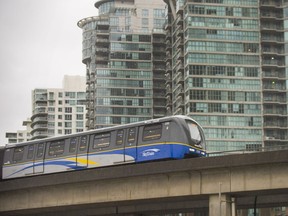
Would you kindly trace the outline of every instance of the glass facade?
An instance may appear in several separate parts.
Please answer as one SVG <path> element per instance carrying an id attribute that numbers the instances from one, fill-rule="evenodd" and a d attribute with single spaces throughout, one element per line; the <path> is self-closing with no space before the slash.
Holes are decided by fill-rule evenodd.
<path id="1" fill-rule="evenodd" d="M 153 1 L 127 0 L 102 0 L 94 4 L 99 10 L 99 16 L 82 19 L 78 24 L 83 30 L 83 61 L 87 69 L 87 98 L 88 102 L 87 127 L 91 129 L 104 126 L 164 116 L 180 114 L 188 115 L 199 121 L 206 131 L 208 151 L 235 150 L 257 150 L 268 147 L 278 148 L 287 143 L 287 74 L 286 60 L 287 38 L 287 10 L 286 1 L 230 0 L 165 0 Z M 164 33 L 162 29 L 164 23 Z"/>
<path id="2" fill-rule="evenodd" d="M 160 86 L 164 87 L 165 81 L 165 63 L 161 70 L 155 69 L 162 63 L 157 63 L 154 57 L 158 52 L 160 45 L 154 42 L 160 37 L 164 35 L 164 31 L 160 34 L 153 34 L 154 28 L 162 28 L 165 20 L 164 14 L 165 8 L 165 3 L 161 0 L 154 1 L 150 0 L 144 3 L 140 0 L 128 1 L 103 1 L 95 2 L 95 6 L 99 9 L 99 16 L 84 19 L 78 22 L 78 26 L 83 29 L 83 62 L 86 66 L 88 111 L 86 128 L 91 129 L 145 120 L 164 116 L 166 107 L 165 94 L 155 94 L 155 88 Z M 165 49 L 163 46 L 160 52 L 165 55 Z M 151 21 L 151 16 L 155 17 L 156 22 Z M 165 46 L 163 39 L 161 43 Z M 155 75 L 159 75 L 158 80 Z M 156 96 L 158 100 L 155 104 Z"/>
<path id="3" fill-rule="evenodd" d="M 244 150 L 252 146 L 262 146 L 263 128 L 262 87 L 261 64 L 261 55 L 259 7 L 257 0 L 236 1 L 222 0 L 189 0 L 185 1 L 177 0 L 172 4 L 167 0 L 166 23 L 166 48 L 170 57 L 166 61 L 166 91 L 166 96 L 171 103 L 167 103 L 167 109 L 171 115 L 180 114 L 188 115 L 199 121 L 204 128 L 208 143 L 207 147 L 209 152 L 236 150 Z"/>

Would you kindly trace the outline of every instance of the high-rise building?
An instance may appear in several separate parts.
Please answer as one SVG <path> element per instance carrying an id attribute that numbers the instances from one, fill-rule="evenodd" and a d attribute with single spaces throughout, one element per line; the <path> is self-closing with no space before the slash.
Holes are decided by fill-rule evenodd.
<path id="1" fill-rule="evenodd" d="M 166 84 L 167 110 L 170 115 L 183 114 L 191 116 L 203 125 L 208 143 L 208 150 L 212 151 L 235 150 L 240 149 L 257 150 L 263 147 L 278 147 L 288 143 L 287 128 L 287 52 L 287 15 L 288 4 L 287 0 L 170 0 L 164 0 L 167 5 L 165 30 L 166 34 Z"/>
<path id="2" fill-rule="evenodd" d="M 161 0 L 100 0 L 95 3 L 95 6 L 98 10 L 98 16 L 86 18 L 79 21 L 78 25 L 83 31 L 83 56 L 82 61 L 86 66 L 87 90 L 87 128 L 91 129 L 133 122 L 165 116 L 166 112 L 165 83 L 165 34 L 162 27 L 165 21 L 165 3 Z"/>
<path id="3" fill-rule="evenodd" d="M 31 126 L 32 128 L 31 134 L 33 139 L 37 139 L 49 137 L 58 135 L 75 133 L 77 132 L 81 132 L 85 130 L 86 98 L 86 84 L 85 86 L 86 81 L 85 77 L 81 76 L 64 76 L 63 83 L 63 88 L 37 88 L 32 91 L 32 109 L 33 113 L 31 118 L 32 122 Z"/>

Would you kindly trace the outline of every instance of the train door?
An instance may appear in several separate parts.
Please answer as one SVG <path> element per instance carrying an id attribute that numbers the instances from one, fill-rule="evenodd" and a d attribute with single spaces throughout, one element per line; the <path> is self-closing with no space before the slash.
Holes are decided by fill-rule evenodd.
<path id="1" fill-rule="evenodd" d="M 69 149 L 68 151 L 69 159 L 72 161 L 76 163 L 73 163 L 73 166 L 77 167 L 77 155 L 76 153 L 78 148 L 77 147 L 77 137 L 73 137 L 71 138 L 66 140 L 66 142 L 68 143 Z"/>
<path id="2" fill-rule="evenodd" d="M 82 136 L 81 136 L 79 140 L 77 152 L 76 156 L 77 166 L 79 168 L 86 168 L 88 165 L 88 136 L 86 135 Z"/>
<path id="3" fill-rule="evenodd" d="M 31 169 L 27 169 L 26 175 L 31 175 L 35 173 L 34 166 L 35 168 L 35 159 L 36 145 L 34 144 L 30 144 L 32 145 L 28 145 L 27 159 L 27 163 L 28 161 L 32 163 Z"/>
<path id="4" fill-rule="evenodd" d="M 116 131 L 116 145 L 115 150 L 116 148 L 117 155 L 119 155 L 119 157 L 117 157 L 115 162 L 114 162 L 115 164 L 120 163 L 124 163 L 125 161 L 125 151 L 124 153 L 125 144 L 124 146 L 125 134 L 126 130 L 124 129 L 120 129 Z"/>
<path id="5" fill-rule="evenodd" d="M 125 145 L 124 150 L 124 161 L 127 162 L 133 162 L 137 160 L 137 141 L 138 129 L 137 127 L 127 128 L 127 133 Z"/>
<path id="6" fill-rule="evenodd" d="M 33 162 L 34 166 L 33 166 L 34 168 L 34 174 L 41 173 L 45 172 L 44 171 L 44 163 L 45 143 L 40 143 L 35 145 L 36 147 L 36 154 L 34 158 L 34 164 Z"/>

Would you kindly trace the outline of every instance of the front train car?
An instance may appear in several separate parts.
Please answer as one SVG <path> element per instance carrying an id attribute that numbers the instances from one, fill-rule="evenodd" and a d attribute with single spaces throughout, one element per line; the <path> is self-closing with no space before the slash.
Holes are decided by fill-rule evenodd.
<path id="1" fill-rule="evenodd" d="M 135 162 L 149 161 L 161 160 L 174 159 L 179 159 L 193 157 L 202 157 L 206 156 L 205 145 L 205 140 L 204 133 L 202 128 L 196 121 L 189 117 L 181 115 L 171 116 L 164 118 L 151 120 L 144 123 L 140 126 L 139 141 L 137 147 L 137 151 L 138 153 Z"/>
<path id="2" fill-rule="evenodd" d="M 189 147 L 189 151 L 186 155 L 187 157 L 199 156 L 206 156 L 206 143 L 203 128 L 195 121 L 189 118 L 186 118 L 185 121 L 188 128 L 187 137 L 189 145 L 191 145 L 190 149 Z"/>
<path id="3" fill-rule="evenodd" d="M 172 118 L 170 129 L 170 135 L 169 139 L 171 143 L 176 143 L 172 145 L 172 157 L 177 159 L 195 157 L 202 157 L 206 156 L 206 148 L 204 132 L 202 127 L 196 121 L 189 117 L 181 115 L 177 116 L 170 117 Z"/>

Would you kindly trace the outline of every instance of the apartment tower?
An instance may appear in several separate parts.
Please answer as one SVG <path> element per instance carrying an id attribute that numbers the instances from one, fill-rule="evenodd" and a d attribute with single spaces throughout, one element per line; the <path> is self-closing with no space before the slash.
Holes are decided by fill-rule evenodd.
<path id="1" fill-rule="evenodd" d="M 32 123 L 31 124 L 32 129 L 31 134 L 31 139 L 38 139 L 60 135 L 68 134 L 85 131 L 86 95 L 85 77 L 81 76 L 64 76 L 62 88 L 37 88 L 32 91 L 32 111 L 33 113 L 31 119 Z"/>
<path id="2" fill-rule="evenodd" d="M 169 115 L 182 114 L 188 115 L 199 121 L 203 125 L 207 139 L 209 151 L 224 151 L 244 149 L 249 150 L 259 150 L 263 147 L 280 147 L 287 143 L 287 64 L 285 59 L 287 51 L 287 35 L 285 21 L 287 14 L 287 1 L 275 0 L 163 0 L 167 4 L 165 29 L 166 33 L 166 86 L 167 110 Z"/>
<path id="3" fill-rule="evenodd" d="M 98 16 L 90 17 L 83 19 L 78 22 L 78 26 L 83 30 L 83 53 L 82 62 L 86 65 L 87 121 L 86 125 L 88 129 L 98 128 L 150 119 L 165 116 L 166 112 L 165 83 L 165 34 L 163 27 L 165 20 L 165 3 L 161 0 L 100 0 L 95 3 L 95 6 L 98 10 Z"/>

